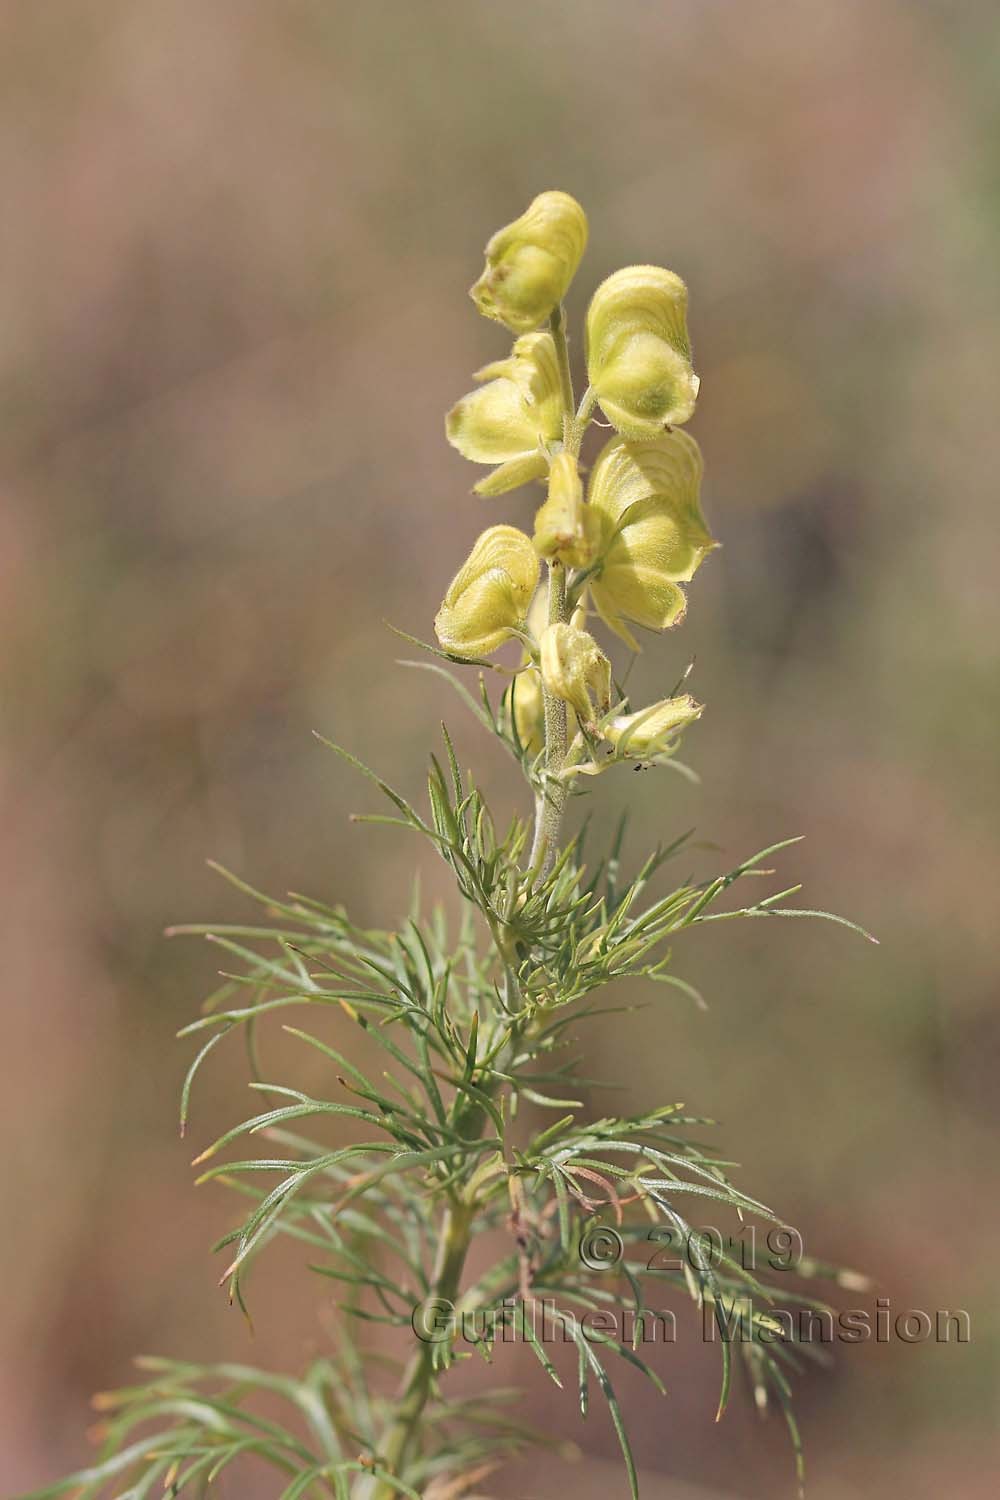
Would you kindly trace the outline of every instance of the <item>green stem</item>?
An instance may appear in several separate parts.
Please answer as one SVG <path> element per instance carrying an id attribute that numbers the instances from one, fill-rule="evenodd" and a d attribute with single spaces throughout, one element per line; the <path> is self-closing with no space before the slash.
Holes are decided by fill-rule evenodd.
<path id="1" fill-rule="evenodd" d="M 567 755 L 567 706 L 565 701 L 543 690 L 544 703 L 546 784 L 536 799 L 534 839 L 528 868 L 544 879 L 555 859 L 567 789 L 557 778 Z M 379 1446 L 379 1464 L 395 1477 L 402 1477 L 412 1454 L 420 1422 L 431 1391 L 433 1375 L 433 1345 L 423 1342 L 413 1354 L 403 1376 L 394 1418 Z M 436 1263 L 431 1281 L 432 1296 L 453 1303 L 457 1296 L 469 1244 L 475 1205 L 456 1198 L 450 1202 L 443 1221 Z M 577 419 L 566 337 L 564 313 L 560 305 L 549 318 L 557 356 L 566 440 L 578 452 Z M 564 565 L 554 562 L 549 564 L 549 624 L 566 622 L 569 612 Z M 392 1500 L 397 1491 L 386 1481 L 378 1480 L 370 1492 L 370 1500 Z M 497 932 L 493 933 L 501 957 L 506 965 L 507 955 Z"/>
<path id="2" fill-rule="evenodd" d="M 564 309 L 560 304 L 551 313 L 549 323 L 555 346 L 560 382 L 564 418 L 564 422 L 574 420 L 575 403 L 565 327 L 566 322 Z"/>
<path id="3" fill-rule="evenodd" d="M 404 1373 L 394 1419 L 379 1447 L 379 1465 L 396 1477 L 401 1477 L 411 1456 L 420 1421 L 430 1393 L 433 1373 L 433 1344 L 422 1342 L 413 1355 Z M 456 1198 L 448 1207 L 443 1221 L 436 1265 L 431 1281 L 433 1297 L 449 1303 L 456 1301 L 470 1241 L 474 1206 Z M 399 1493 L 386 1480 L 379 1480 L 370 1494 L 370 1500 L 392 1500 Z"/>
<path id="4" fill-rule="evenodd" d="M 554 862 L 567 789 L 557 778 L 567 756 L 567 703 L 543 689 L 545 732 L 545 788 L 536 796 L 535 823 L 529 870 L 543 879 Z M 420 1423 L 431 1391 L 434 1371 L 433 1345 L 422 1342 L 412 1355 L 403 1376 L 393 1419 L 378 1447 L 379 1465 L 396 1478 L 403 1476 L 412 1457 Z M 450 1304 L 456 1299 L 468 1250 L 475 1204 L 452 1197 L 442 1224 L 436 1263 L 431 1280 L 432 1296 Z M 580 449 L 563 310 L 558 306 L 549 317 L 556 352 L 562 401 L 564 439 L 574 453 Z M 569 614 L 565 567 L 558 562 L 549 563 L 548 623 L 565 623 Z M 390 1500 L 397 1493 L 387 1480 L 378 1480 L 362 1491 L 371 1500 Z M 494 940 L 506 968 L 510 959 L 497 929 L 491 924 Z"/>
<path id="5" fill-rule="evenodd" d="M 546 690 L 543 683 L 543 696 L 545 743 L 545 778 L 543 788 L 536 795 L 534 836 L 528 869 L 541 880 L 548 874 L 556 857 L 559 831 L 567 796 L 566 785 L 558 779 L 566 758 L 568 738 L 568 718 L 566 701 Z M 566 591 L 566 570 L 562 564 L 553 561 L 549 566 L 549 624 L 564 623 L 568 617 Z"/>

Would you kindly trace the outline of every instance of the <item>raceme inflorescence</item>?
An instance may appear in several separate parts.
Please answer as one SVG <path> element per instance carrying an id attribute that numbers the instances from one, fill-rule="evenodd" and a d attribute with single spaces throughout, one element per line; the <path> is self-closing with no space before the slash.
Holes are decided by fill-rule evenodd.
<path id="1" fill-rule="evenodd" d="M 688 609 L 688 589 L 716 543 L 701 512 L 702 453 L 687 429 L 700 391 L 687 330 L 687 287 L 675 272 L 648 264 L 614 272 L 593 292 L 583 328 L 587 386 L 575 400 L 563 303 L 588 244 L 587 216 L 571 195 L 549 190 L 491 239 L 472 296 L 479 311 L 514 336 L 508 353 L 484 369 L 446 417 L 447 440 L 484 471 L 474 488 L 487 506 L 524 484 L 542 485 L 532 532 L 492 519 L 447 588 L 417 665 L 445 680 L 474 719 L 513 759 L 528 783 L 530 811 L 496 822 L 474 776 L 461 768 L 449 733 L 430 762 L 426 807 L 416 806 L 340 746 L 330 747 L 376 787 L 391 809 L 362 818 L 416 836 L 449 867 L 456 899 L 427 909 L 416 886 L 410 911 L 398 926 L 360 927 L 345 908 L 298 895 L 275 900 L 228 876 L 265 914 L 261 923 L 195 928 L 227 953 L 223 982 L 185 1033 L 201 1040 L 181 1091 L 184 1129 L 194 1080 L 222 1042 L 243 1035 L 257 1109 L 197 1155 L 201 1180 L 225 1183 L 245 1210 L 222 1243 L 229 1297 L 246 1310 L 248 1273 L 275 1236 L 287 1236 L 337 1295 L 338 1317 L 306 1370 L 288 1376 L 243 1365 L 144 1360 L 142 1383 L 101 1397 L 100 1451 L 88 1467 L 33 1497 L 204 1495 L 255 1465 L 269 1471 L 274 1495 L 359 1500 L 480 1498 L 504 1459 L 552 1435 L 533 1431 L 505 1386 L 455 1379 L 455 1365 L 484 1359 L 497 1373 L 515 1343 L 587 1414 L 592 1390 L 600 1394 L 621 1446 L 628 1492 L 639 1495 L 639 1478 L 611 1366 L 624 1360 L 661 1389 L 664 1360 L 676 1368 L 683 1350 L 647 1347 L 646 1328 L 690 1305 L 694 1329 L 720 1350 L 720 1417 L 741 1369 L 761 1413 L 776 1402 L 789 1424 L 801 1486 L 801 1447 L 791 1407 L 790 1376 L 818 1351 L 790 1311 L 827 1312 L 802 1281 L 816 1276 L 857 1289 L 860 1277 L 816 1262 L 768 1207 L 732 1183 L 729 1163 L 699 1140 L 708 1122 L 674 1101 L 621 1116 L 596 1113 L 588 1103 L 599 1082 L 579 1075 L 575 1033 L 609 1008 L 607 986 L 641 978 L 701 999 L 670 965 L 679 941 L 723 918 L 827 915 L 789 905 L 797 886 L 733 906 L 728 893 L 793 839 L 746 858 L 724 873 L 665 886 L 661 874 L 687 845 L 687 835 L 661 842 L 628 878 L 623 872 L 623 828 L 592 858 L 583 833 L 565 830 L 569 803 L 615 767 L 676 767 L 679 741 L 703 714 L 680 671 L 674 691 L 654 702 L 633 702 L 622 686 L 641 639 L 677 628 Z M 274 1078 L 266 1041 L 278 1025 L 326 1080 L 320 1095 Z M 609 434 L 588 466 L 581 454 L 593 423 Z"/>

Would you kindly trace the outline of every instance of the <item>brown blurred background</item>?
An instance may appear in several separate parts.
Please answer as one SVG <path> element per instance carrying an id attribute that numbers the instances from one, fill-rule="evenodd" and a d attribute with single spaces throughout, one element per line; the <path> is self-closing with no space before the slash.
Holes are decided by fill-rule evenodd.
<path id="1" fill-rule="evenodd" d="M 442 414 L 505 343 L 466 298 L 488 234 L 546 186 L 572 190 L 591 214 L 592 242 L 568 304 L 577 326 L 597 279 L 626 261 L 665 262 L 687 278 L 702 397 L 693 427 L 707 454 L 706 512 L 725 545 L 699 575 L 683 630 L 645 652 L 639 675 L 649 693 L 667 691 L 692 653 L 706 716 L 685 745 L 702 787 L 666 775 L 601 781 L 602 819 L 635 808 L 631 851 L 694 824 L 732 860 L 789 833 L 809 838 L 781 859 L 782 882 L 878 931 L 881 948 L 819 923 L 721 924 L 676 945 L 676 968 L 711 999 L 707 1015 L 658 988 L 646 1013 L 596 1037 L 602 1072 L 630 1076 L 632 1107 L 680 1098 L 722 1122 L 717 1139 L 746 1165 L 740 1180 L 804 1228 L 807 1249 L 869 1269 L 894 1308 L 967 1308 L 972 1344 L 849 1346 L 798 1395 L 815 1497 L 992 1496 L 997 1478 L 997 1192 L 998 589 L 996 508 L 1000 227 L 1000 17 L 990 1 L 798 0 L 547 1 L 369 0 L 65 0 L 0 7 L 0 401 L 5 969 L 0 1489 L 11 1494 L 84 1460 L 91 1391 L 127 1380 L 135 1351 L 298 1365 L 323 1342 L 328 1289 L 280 1249 L 255 1277 L 257 1339 L 224 1303 L 207 1246 L 240 1212 L 222 1189 L 194 1190 L 174 1111 L 189 1048 L 172 1040 L 212 983 L 218 958 L 196 942 L 164 941 L 167 922 L 246 916 L 246 905 L 205 867 L 210 855 L 264 887 L 348 900 L 361 920 L 396 917 L 421 850 L 393 834 L 348 825 L 370 796 L 310 735 L 332 733 L 416 795 L 440 716 L 461 724 L 447 689 L 399 668 L 383 615 L 425 637 L 445 582 L 484 523 L 531 518 L 530 492 L 489 504 L 467 496 L 474 472 L 443 441 Z M 666 1404 L 622 1380 L 651 1494 L 790 1495 L 790 1460 L 777 1422 L 759 1431 L 743 1403 L 714 1425 L 715 1363 L 691 1336 L 668 1358 Z M 524 1470 L 504 1481 L 506 1496 L 625 1493 L 604 1415 L 580 1425 L 572 1397 L 537 1390 L 533 1413 L 595 1457 L 573 1474 Z M 238 1049 L 217 1053 L 194 1104 L 194 1147 L 249 1107 Z M 463 724 L 460 744 L 501 810 L 522 794 L 506 763 Z"/>

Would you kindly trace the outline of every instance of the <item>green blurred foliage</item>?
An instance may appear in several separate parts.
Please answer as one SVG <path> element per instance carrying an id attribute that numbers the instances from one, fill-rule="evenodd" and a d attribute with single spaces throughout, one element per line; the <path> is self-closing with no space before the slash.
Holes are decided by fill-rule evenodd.
<path id="1" fill-rule="evenodd" d="M 131 1353 L 244 1358 L 248 1332 L 217 1294 L 207 1244 L 239 1215 L 218 1188 L 195 1193 L 172 1120 L 187 1054 L 170 1040 L 212 982 L 213 955 L 160 935 L 168 921 L 237 916 L 242 905 L 204 866 L 211 855 L 263 886 L 347 899 L 363 921 L 401 912 L 418 851 L 346 819 L 366 798 L 309 734 L 331 733 L 414 794 L 448 694 L 399 669 L 383 616 L 425 637 L 445 583 L 482 525 L 511 514 L 467 495 L 474 474 L 443 441 L 442 414 L 505 342 L 465 298 L 488 234 L 544 187 L 566 187 L 587 206 L 594 236 L 568 303 L 578 330 L 591 287 L 623 260 L 663 262 L 686 276 L 702 398 L 692 427 L 707 454 L 706 512 L 724 547 L 695 580 L 688 622 L 638 666 L 635 685 L 659 697 L 694 655 L 693 688 L 709 709 L 684 746 L 702 787 L 666 775 L 601 779 L 598 823 L 634 806 L 633 851 L 691 825 L 736 857 L 792 832 L 809 838 L 781 861 L 811 901 L 859 918 L 883 939 L 876 951 L 838 929 L 764 922 L 693 935 L 676 953 L 677 969 L 710 997 L 704 1015 L 657 991 L 643 1015 L 602 1032 L 594 1066 L 629 1079 L 629 1109 L 677 1098 L 721 1120 L 720 1135 L 817 1254 L 861 1259 L 895 1307 L 968 1308 L 972 1345 L 851 1347 L 800 1396 L 816 1496 L 987 1495 L 997 1462 L 994 1239 L 1000 1220 L 986 1171 L 997 1153 L 995 895 L 1000 876 L 996 764 L 1000 623 L 996 518 L 1000 23 L 993 5 L 867 0 L 677 0 L 669 6 L 566 0 L 469 5 L 453 0 L 222 0 L 211 5 L 65 0 L 57 6 L 10 6 L 0 19 L 3 215 L 0 243 L 0 524 L 6 989 L 3 1071 L 7 1132 L 0 1379 L 0 1479 L 8 1492 L 82 1459 L 89 1392 L 126 1379 Z M 752 1497 L 783 1493 L 783 1441 L 735 1412 L 713 1427 L 714 1352 L 685 1344 L 666 1368 L 667 1406 L 634 1392 L 636 1450 L 654 1470 Z M 291 1254 L 260 1277 L 255 1358 L 294 1364 L 331 1334 L 324 1297 Z M 247 1109 L 235 1053 L 196 1102 L 196 1143 Z M 521 791 L 469 725 L 454 727 L 500 810 Z M 614 1438 L 596 1423 L 571 1434 L 606 1457 Z M 537 1390 L 535 1414 L 569 1432 L 564 1409 Z M 538 499 L 526 491 L 512 503 L 525 526 Z M 503 1493 L 538 1494 L 523 1473 Z"/>

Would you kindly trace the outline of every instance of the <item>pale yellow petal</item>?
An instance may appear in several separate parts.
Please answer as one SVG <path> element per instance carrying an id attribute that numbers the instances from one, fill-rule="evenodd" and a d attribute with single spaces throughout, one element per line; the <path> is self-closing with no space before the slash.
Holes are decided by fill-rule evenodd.
<path id="1" fill-rule="evenodd" d="M 526 335 L 515 342 L 511 356 L 479 372 L 479 376 L 490 375 L 488 381 L 462 398 L 446 417 L 446 434 L 450 443 L 471 461 L 503 465 L 503 471 L 488 476 L 474 487 L 479 494 L 497 495 L 546 473 L 545 452 L 562 434 L 562 409 L 557 359 L 550 333 Z"/>
<path id="2" fill-rule="evenodd" d="M 486 248 L 486 268 L 470 292 L 482 315 L 501 322 L 516 333 L 536 329 L 562 301 L 586 247 L 588 232 L 586 216 L 578 202 L 565 192 L 548 191 L 538 195 L 520 217 L 493 235 Z"/>
<path id="3" fill-rule="evenodd" d="M 496 649 L 522 627 L 538 581 L 539 561 L 529 539 L 515 527 L 495 526 L 482 533 L 465 563 L 450 584 L 435 621 L 435 630 L 443 648 L 458 655 L 484 656 Z"/>
<path id="4" fill-rule="evenodd" d="M 676 429 L 647 444 L 632 443 L 618 437 L 608 443 L 595 464 L 589 488 L 589 508 L 601 521 L 600 560 L 589 585 L 594 604 L 607 624 L 634 647 L 634 640 L 624 623 L 626 619 L 651 629 L 667 629 L 684 617 L 685 599 L 677 584 L 691 580 L 706 555 L 716 546 L 700 508 L 700 486 L 703 466 L 699 446 L 688 433 Z"/>
<path id="5" fill-rule="evenodd" d="M 587 363 L 590 382 L 607 417 L 625 437 L 639 439 L 653 437 L 665 427 L 686 422 L 693 413 L 700 383 L 693 372 L 686 319 L 688 290 L 679 276 L 658 266 L 634 266 L 616 272 L 597 288 L 588 310 L 586 326 Z"/>

